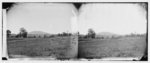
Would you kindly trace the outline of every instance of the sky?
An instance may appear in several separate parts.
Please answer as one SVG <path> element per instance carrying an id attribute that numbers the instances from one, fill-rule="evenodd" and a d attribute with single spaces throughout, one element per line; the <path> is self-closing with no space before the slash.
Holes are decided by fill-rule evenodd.
<path id="1" fill-rule="evenodd" d="M 108 3 L 110 4 L 106 3 L 108 4 L 87 4 L 82 6 L 80 12 L 82 13 L 79 16 L 78 24 L 79 30 L 81 34 L 86 34 L 89 28 L 92 28 L 96 33 L 105 32 L 109 32 L 122 35 L 133 33 L 137 33 L 139 34 L 146 33 L 146 13 L 144 9 L 137 4 L 116 4 Z"/>
<path id="2" fill-rule="evenodd" d="M 96 33 L 105 32 L 110 32 L 123 35 L 133 33 L 146 33 L 146 13 L 143 8 L 136 4 L 107 4 L 97 4 L 99 3 L 93 4 L 86 4 L 82 6 L 78 12 L 72 4 L 48 3 L 45 4 L 41 3 L 19 3 L 21 4 L 14 5 L 11 9 L 7 14 L 7 28 L 13 32 L 11 33 L 19 33 L 19 29 L 22 27 L 24 27 L 28 32 L 35 31 L 41 31 L 53 34 L 64 32 L 75 32 L 79 31 L 81 35 L 82 34 L 87 34 L 89 28 L 92 28 Z"/>
<path id="3" fill-rule="evenodd" d="M 41 31 L 53 34 L 58 33 L 67 32 L 71 32 L 72 28 L 71 27 L 71 19 L 74 15 L 73 14 L 75 8 L 74 7 L 72 4 L 68 4 L 54 3 L 45 3 L 47 4 L 41 3 L 19 3 L 15 5 L 11 8 L 11 9 L 7 14 L 7 28 L 13 32 L 11 33 L 19 33 L 20 28 L 25 28 L 28 32 L 35 31 Z"/>

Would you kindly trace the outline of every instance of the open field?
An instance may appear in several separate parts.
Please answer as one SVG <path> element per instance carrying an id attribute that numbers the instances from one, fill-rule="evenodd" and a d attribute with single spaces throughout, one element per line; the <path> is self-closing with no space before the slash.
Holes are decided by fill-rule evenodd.
<path id="1" fill-rule="evenodd" d="M 97 58 L 114 57 L 141 57 L 143 54 L 145 48 L 146 42 L 146 37 L 142 36 L 144 37 L 125 37 L 119 38 L 101 39 L 96 38 L 94 39 L 89 39 L 79 40 L 78 45 L 78 53 L 77 53 L 79 58 Z M 55 37 L 53 38 L 11 38 L 7 39 L 8 49 L 9 56 L 12 57 L 15 55 L 22 55 L 26 57 L 26 56 L 31 57 L 53 57 L 62 58 L 66 58 L 72 55 L 70 54 L 73 52 L 75 53 L 72 48 L 72 45 L 70 45 L 71 41 L 71 37 Z"/>
<path id="2" fill-rule="evenodd" d="M 71 43 L 70 37 L 57 37 L 53 38 L 12 38 L 8 39 L 7 43 L 8 45 L 8 52 L 11 58 L 13 55 L 22 55 L 30 57 L 51 57 L 49 56 L 60 58 L 64 58 L 72 55 L 69 55 L 69 53 L 71 50 L 70 41 Z"/>
<path id="3" fill-rule="evenodd" d="M 145 47 L 146 41 L 146 37 L 121 37 L 123 38 L 118 38 L 114 39 L 116 38 L 108 39 L 88 39 L 80 41 L 79 42 L 79 57 L 82 58 L 100 58 L 115 57 L 141 57 L 143 55 Z"/>

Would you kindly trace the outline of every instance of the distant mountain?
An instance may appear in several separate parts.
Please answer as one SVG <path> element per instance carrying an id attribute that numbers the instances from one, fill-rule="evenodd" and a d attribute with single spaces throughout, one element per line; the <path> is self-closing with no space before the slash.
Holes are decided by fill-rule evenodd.
<path id="1" fill-rule="evenodd" d="M 28 35 L 29 36 L 43 36 L 45 35 L 48 36 L 52 35 L 46 32 L 40 31 L 31 31 L 33 32 L 29 32 Z"/>
<path id="2" fill-rule="evenodd" d="M 28 34 L 32 34 L 43 35 L 47 34 L 50 35 L 49 33 L 41 31 L 31 31 L 33 32 L 29 32 Z"/>
<path id="3" fill-rule="evenodd" d="M 109 32 L 100 32 L 102 33 L 98 33 L 97 32 L 96 37 L 103 37 L 101 36 L 106 37 L 110 37 L 114 36 L 115 37 L 120 36 L 120 35 Z"/>

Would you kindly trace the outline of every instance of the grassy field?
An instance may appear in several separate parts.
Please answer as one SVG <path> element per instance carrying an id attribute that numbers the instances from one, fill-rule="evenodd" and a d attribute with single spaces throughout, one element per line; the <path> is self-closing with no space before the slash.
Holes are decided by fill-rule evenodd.
<path id="1" fill-rule="evenodd" d="M 79 40 L 78 45 L 78 57 L 81 58 L 96 58 L 113 57 L 141 57 L 143 54 L 145 47 L 146 41 L 146 37 L 121 37 L 123 38 L 119 38 L 101 39 L 96 38 L 94 39 L 89 39 Z M 72 37 L 55 37 L 53 38 L 11 38 L 7 39 L 8 49 L 8 53 L 10 57 L 13 57 L 13 55 L 22 55 L 30 57 L 53 57 L 62 58 L 66 58 L 72 55 L 71 54 L 71 53 L 75 53 L 72 48 L 72 45 L 70 45 L 72 39 L 70 38 Z"/>
<path id="2" fill-rule="evenodd" d="M 123 38 L 119 38 L 105 39 L 88 39 L 79 41 L 79 57 L 82 58 L 99 58 L 114 57 L 141 57 L 143 54 L 145 47 L 146 42 L 146 38 L 144 37 L 121 37 Z"/>
<path id="3" fill-rule="evenodd" d="M 71 50 L 70 41 L 71 43 L 71 37 L 57 37 L 53 38 L 13 38 L 7 39 L 8 48 L 8 52 L 11 58 L 13 55 L 22 55 L 30 57 L 51 57 L 49 56 L 60 58 L 64 58 L 70 56 L 69 53 Z"/>

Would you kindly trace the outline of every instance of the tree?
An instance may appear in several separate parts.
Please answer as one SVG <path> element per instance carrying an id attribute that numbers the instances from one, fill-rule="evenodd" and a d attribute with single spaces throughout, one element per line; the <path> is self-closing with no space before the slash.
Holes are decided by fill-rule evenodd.
<path id="1" fill-rule="evenodd" d="M 25 28 L 20 28 L 20 33 L 21 37 L 26 38 L 27 38 L 27 32 Z"/>
<path id="2" fill-rule="evenodd" d="M 92 29 L 88 29 L 88 36 L 87 34 L 88 38 L 95 38 L 95 31 Z"/>
<path id="3" fill-rule="evenodd" d="M 35 38 L 36 38 L 36 36 L 32 36 Z"/>
<path id="4" fill-rule="evenodd" d="M 67 36 L 68 34 L 65 32 L 62 33 L 63 36 Z"/>
<path id="5" fill-rule="evenodd" d="M 39 37 L 40 38 L 41 38 L 40 34 Z"/>
<path id="6" fill-rule="evenodd" d="M 44 34 L 44 38 L 47 38 L 46 34 L 45 36 Z"/>
<path id="7" fill-rule="evenodd" d="M 7 30 L 7 37 L 10 37 L 11 33 L 11 31 L 9 30 Z"/>

